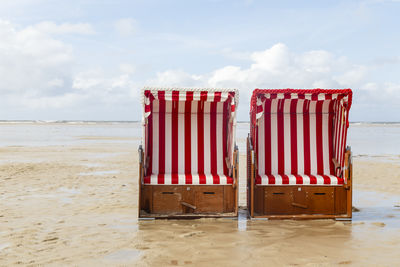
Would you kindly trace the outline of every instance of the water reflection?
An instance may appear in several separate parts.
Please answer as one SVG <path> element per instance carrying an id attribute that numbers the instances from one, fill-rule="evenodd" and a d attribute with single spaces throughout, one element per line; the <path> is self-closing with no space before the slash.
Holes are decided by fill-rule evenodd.
<path id="1" fill-rule="evenodd" d="M 400 228 L 400 207 L 396 207 L 396 203 L 400 203 L 400 196 L 387 195 L 382 193 L 363 191 L 354 191 L 353 205 L 361 211 L 357 212 L 353 212 L 353 222 L 360 222 L 372 224 L 388 228 Z"/>
<path id="2" fill-rule="evenodd" d="M 388 196 L 374 192 L 354 191 L 354 205 L 361 211 L 353 212 L 353 221 L 317 220 L 250 220 L 247 216 L 247 210 L 241 208 L 238 218 L 182 220 L 139 220 L 137 237 L 140 245 L 150 250 L 142 251 L 146 257 L 146 262 L 152 264 L 162 264 L 174 262 L 182 263 L 189 261 L 201 265 L 206 263 L 202 257 L 206 256 L 216 262 L 229 262 L 233 265 L 239 261 L 246 261 L 246 264 L 258 265 L 268 259 L 269 265 L 291 265 L 316 263 L 337 264 L 372 264 L 385 262 L 390 263 L 396 262 L 396 258 L 389 258 L 393 250 L 389 247 L 399 245 L 400 230 L 400 207 L 395 207 L 400 201 L 400 196 Z M 388 260 L 377 257 L 388 254 Z M 221 255 L 227 258 L 222 261 Z"/>

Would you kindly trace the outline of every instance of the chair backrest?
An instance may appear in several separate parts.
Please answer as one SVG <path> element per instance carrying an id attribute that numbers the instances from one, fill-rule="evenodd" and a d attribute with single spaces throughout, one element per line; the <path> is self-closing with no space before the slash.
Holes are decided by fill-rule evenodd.
<path id="1" fill-rule="evenodd" d="M 148 100 L 149 108 L 145 109 L 149 113 L 145 120 L 146 138 L 148 161 L 147 174 L 221 174 L 228 175 L 228 169 L 227 160 L 229 156 L 232 139 L 234 113 L 231 108 L 235 101 L 235 95 L 236 91 L 228 92 L 214 90 L 210 91 L 202 90 L 191 91 L 187 89 L 148 89 L 143 91 Z"/>
<path id="2" fill-rule="evenodd" d="M 344 165 L 344 152 L 348 123 L 348 113 L 351 103 L 351 90 L 323 90 L 319 89 L 309 90 L 293 90 L 289 89 L 279 90 L 257 90 L 253 93 L 251 110 L 252 122 L 251 130 L 257 157 L 257 171 L 259 175 L 274 174 L 340 175 L 340 170 L 336 170 L 332 159 L 336 159 L 342 168 Z"/>

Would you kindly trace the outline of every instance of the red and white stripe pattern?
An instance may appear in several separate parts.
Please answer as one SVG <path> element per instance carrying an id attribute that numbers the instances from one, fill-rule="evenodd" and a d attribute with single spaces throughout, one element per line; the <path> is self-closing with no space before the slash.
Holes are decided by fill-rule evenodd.
<path id="1" fill-rule="evenodd" d="M 234 183 L 231 177 L 225 175 L 197 174 L 153 174 L 144 178 L 144 184 L 148 184 L 155 185 L 159 184 L 166 185 L 211 185 L 215 184 L 218 185 L 226 185 Z"/>
<path id="2" fill-rule="evenodd" d="M 334 158 L 336 158 L 341 168 L 335 171 L 335 175 L 340 176 L 345 163 L 344 160 L 346 141 L 348 124 L 347 115 L 347 111 L 342 102 L 337 101 L 335 105 L 336 115 L 334 119 Z"/>
<path id="3" fill-rule="evenodd" d="M 329 100 L 327 101 L 311 101 L 303 99 L 273 99 L 264 101 L 264 115 L 258 120 L 258 174 L 328 174 L 333 173 L 332 153 L 333 143 L 331 132 L 332 131 L 331 124 L 333 117 L 333 102 Z"/>
<path id="4" fill-rule="evenodd" d="M 263 185 L 340 185 L 344 183 L 344 179 L 333 175 L 308 175 L 304 174 L 298 175 L 300 174 L 292 175 L 294 174 L 284 175 L 286 174 L 280 175 L 279 174 L 273 175 L 269 175 L 263 174 L 265 175 L 257 175 L 256 180 L 256 184 Z"/>
<path id="5" fill-rule="evenodd" d="M 228 92 L 212 92 L 202 91 L 198 92 L 182 91 L 174 91 L 168 92 L 160 90 L 147 95 L 150 100 L 149 105 L 149 115 L 147 119 L 148 137 L 146 141 L 149 158 L 148 163 L 147 175 L 144 180 L 144 184 L 176 184 L 180 185 L 193 184 L 217 184 L 221 185 L 232 184 L 232 178 L 228 177 L 228 167 L 225 160 L 228 156 L 228 142 L 230 133 L 228 125 L 232 114 L 233 95 Z"/>
<path id="6" fill-rule="evenodd" d="M 269 90 L 258 90 L 252 111 L 255 115 L 257 123 L 253 132 L 253 138 L 257 155 L 257 174 L 256 183 L 263 185 L 300 184 L 321 185 L 334 185 L 343 184 L 339 169 L 336 173 L 332 158 L 336 158 L 342 168 L 344 164 L 344 151 L 347 128 L 347 111 L 344 107 L 348 100 L 348 96 L 339 92 L 333 93 L 327 93 L 322 90 L 305 93 L 285 90 L 281 93 L 268 93 Z"/>
<path id="7" fill-rule="evenodd" d="M 348 101 L 348 97 L 349 96 L 338 93 L 326 94 L 328 93 L 320 92 L 323 90 L 316 90 L 316 92 L 314 93 L 300 93 L 292 92 L 294 93 L 289 92 L 283 93 L 268 93 L 260 94 L 257 96 L 256 105 L 256 119 L 260 119 L 263 114 L 264 110 L 263 106 L 263 102 L 267 99 L 295 99 L 318 100 L 323 100 L 327 99 L 332 100 L 337 100 L 335 99 L 341 100 L 347 103 Z"/>
<path id="8" fill-rule="evenodd" d="M 234 115 L 236 107 L 238 101 L 237 98 L 237 92 L 234 90 L 228 90 L 218 91 L 214 89 L 189 89 L 183 88 L 174 90 L 173 88 L 166 88 L 165 90 L 161 90 L 157 88 L 144 88 L 144 114 L 146 119 L 151 113 L 151 107 L 150 105 L 152 100 L 156 99 L 170 101 L 192 101 L 215 102 L 225 102 L 228 98 L 232 98 L 230 110 Z"/>

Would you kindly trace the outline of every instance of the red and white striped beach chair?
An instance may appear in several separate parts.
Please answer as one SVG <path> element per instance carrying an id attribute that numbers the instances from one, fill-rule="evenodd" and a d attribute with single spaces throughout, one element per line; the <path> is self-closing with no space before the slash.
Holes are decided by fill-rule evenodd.
<path id="1" fill-rule="evenodd" d="M 251 128 L 247 143 L 248 179 L 248 207 L 251 217 L 278 218 L 352 218 L 352 165 L 350 148 L 346 148 L 346 138 L 348 125 L 348 116 L 352 100 L 352 93 L 351 89 L 333 90 L 314 89 L 310 90 L 284 89 L 280 90 L 264 90 L 256 89 L 252 94 L 250 111 L 251 121 Z"/>
<path id="2" fill-rule="evenodd" d="M 209 216 L 216 217 L 237 215 L 237 195 L 238 153 L 235 143 L 235 110 L 238 100 L 238 94 L 237 90 L 215 89 L 186 89 L 144 88 L 143 93 L 144 102 L 143 147 L 139 148 L 140 160 L 140 194 L 139 217 L 196 217 Z"/>

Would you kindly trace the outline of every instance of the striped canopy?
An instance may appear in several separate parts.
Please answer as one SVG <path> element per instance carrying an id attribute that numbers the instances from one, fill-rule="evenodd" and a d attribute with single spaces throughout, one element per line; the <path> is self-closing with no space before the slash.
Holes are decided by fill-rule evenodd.
<path id="1" fill-rule="evenodd" d="M 231 103 L 231 111 L 234 112 L 238 101 L 238 93 L 236 89 L 225 89 L 203 88 L 154 88 L 146 87 L 143 89 L 144 103 L 144 115 L 146 118 L 150 115 L 151 111 L 150 105 L 153 100 L 157 99 L 167 101 L 191 101 L 214 102 L 224 102 L 229 99 Z"/>
<path id="2" fill-rule="evenodd" d="M 238 103 L 238 90 L 228 89 L 174 88 L 143 88 L 144 117 L 145 169 L 144 184 L 227 184 L 232 183 L 230 173 L 233 162 L 233 157 L 235 134 L 235 108 Z"/>
<path id="3" fill-rule="evenodd" d="M 350 109 L 352 98 L 352 91 L 348 89 L 333 90 L 315 89 L 306 90 L 294 89 L 256 89 L 252 94 L 250 111 L 251 121 L 251 135 L 256 152 L 258 181 L 262 184 L 269 184 L 276 181 L 292 181 L 288 178 L 293 177 L 293 182 L 297 183 L 306 180 L 311 183 L 320 181 L 324 184 L 337 184 L 341 182 L 335 178 L 342 178 L 342 171 L 344 167 L 344 157 L 348 124 L 348 113 Z M 339 162 L 339 167 L 335 168 L 335 161 Z"/>

